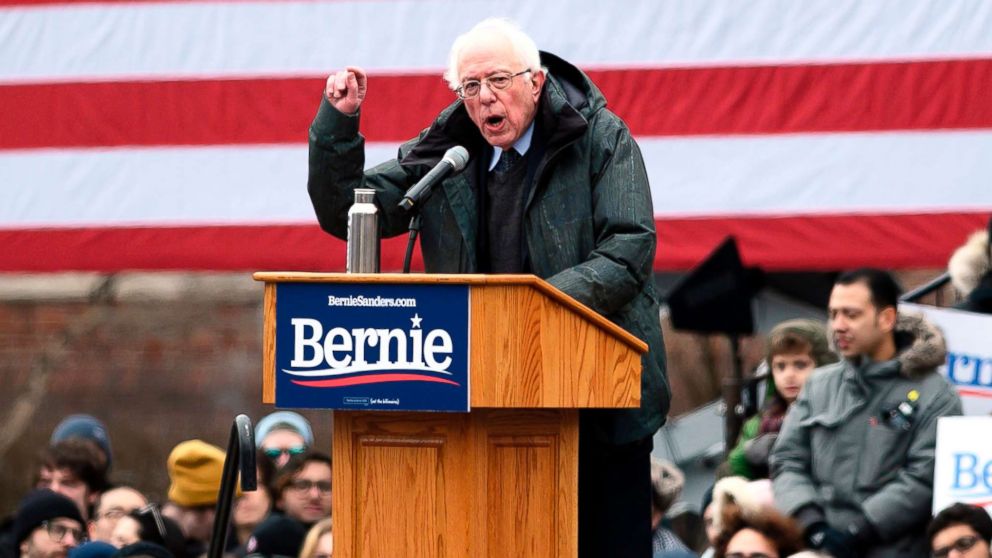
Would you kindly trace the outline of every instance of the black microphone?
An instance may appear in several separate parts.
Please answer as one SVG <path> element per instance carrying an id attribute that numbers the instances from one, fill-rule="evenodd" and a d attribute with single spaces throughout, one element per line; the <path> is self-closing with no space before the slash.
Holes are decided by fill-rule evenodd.
<path id="1" fill-rule="evenodd" d="M 400 208 L 409 211 L 419 202 L 429 196 L 433 186 L 451 174 L 456 174 L 464 169 L 469 159 L 468 151 L 463 146 L 455 146 L 446 151 L 441 161 L 435 166 L 421 179 L 412 187 L 408 190 L 403 198 L 398 204 Z"/>

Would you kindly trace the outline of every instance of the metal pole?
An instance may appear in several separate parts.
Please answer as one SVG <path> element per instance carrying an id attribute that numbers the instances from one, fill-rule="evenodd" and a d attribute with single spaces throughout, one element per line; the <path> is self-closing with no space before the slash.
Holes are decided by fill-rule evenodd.
<path id="1" fill-rule="evenodd" d="M 945 285 L 950 282 L 950 277 L 949 273 L 945 272 L 931 281 L 904 294 L 899 299 L 900 301 L 909 302 L 915 302 L 924 296 L 941 288 Z"/>
<path id="2" fill-rule="evenodd" d="M 207 558 L 222 558 L 226 545 L 232 504 L 239 471 L 242 491 L 255 491 L 257 486 L 256 457 L 253 426 L 250 419 L 242 413 L 236 417 L 233 424 L 223 470 L 219 495 L 216 507 L 215 519 Z"/>
<path id="3" fill-rule="evenodd" d="M 725 452 L 729 453 L 735 446 L 742 426 L 741 407 L 741 391 L 743 383 L 743 365 L 740 350 L 740 337 L 736 333 L 730 335 L 732 362 L 732 368 L 731 375 L 723 381 L 723 392 L 725 407 Z"/>

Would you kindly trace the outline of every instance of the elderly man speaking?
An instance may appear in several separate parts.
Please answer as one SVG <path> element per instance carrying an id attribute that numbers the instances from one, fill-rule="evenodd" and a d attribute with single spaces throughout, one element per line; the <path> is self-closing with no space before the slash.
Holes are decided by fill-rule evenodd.
<path id="1" fill-rule="evenodd" d="M 322 229 L 342 239 L 347 236 L 347 213 L 357 188 L 375 189 L 385 237 L 405 233 L 409 217 L 397 207 L 406 192 L 455 145 L 465 146 L 471 157 L 464 172 L 445 180 L 422 207 L 422 253 L 428 273 L 533 273 L 647 342 L 650 350 L 643 358 L 641 407 L 627 410 L 589 410 L 580 414 L 579 499 L 580 556 L 651 556 L 650 493 L 650 438 L 665 420 L 669 402 L 658 302 L 651 275 L 656 245 L 651 194 L 641 154 L 624 122 L 606 108 L 606 98 L 580 69 L 549 53 L 539 52 L 533 41 L 510 21 L 489 18 L 454 41 L 445 78 L 457 97 L 419 136 L 401 145 L 397 158 L 364 171 L 364 141 L 358 132 L 360 109 L 370 83 L 362 69 L 352 66 L 329 76 L 319 110 L 311 126 L 308 190 Z"/>

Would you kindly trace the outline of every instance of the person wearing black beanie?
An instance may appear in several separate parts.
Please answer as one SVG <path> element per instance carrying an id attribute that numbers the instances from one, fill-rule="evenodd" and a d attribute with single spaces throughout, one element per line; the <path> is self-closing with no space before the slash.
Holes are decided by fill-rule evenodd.
<path id="1" fill-rule="evenodd" d="M 48 489 L 41 489 L 30 492 L 22 501 L 14 520 L 13 531 L 16 544 L 19 549 L 21 558 L 65 558 L 70 550 L 85 540 L 84 521 L 77 505 L 71 500 Z"/>

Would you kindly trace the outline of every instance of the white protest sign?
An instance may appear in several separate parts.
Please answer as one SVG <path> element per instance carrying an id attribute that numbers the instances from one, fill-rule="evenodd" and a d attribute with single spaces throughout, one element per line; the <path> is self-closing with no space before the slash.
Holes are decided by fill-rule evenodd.
<path id="1" fill-rule="evenodd" d="M 913 312 L 922 314 L 943 331 L 947 343 L 948 355 L 946 364 L 940 368 L 940 372 L 954 384 L 960 394 L 965 415 L 989 415 L 992 411 L 992 315 L 907 303 L 899 303 L 900 312 Z"/>
<path id="2" fill-rule="evenodd" d="M 933 492 L 933 514 L 956 502 L 960 502 L 984 507 L 992 514 L 992 417 L 943 417 L 938 419 Z"/>

